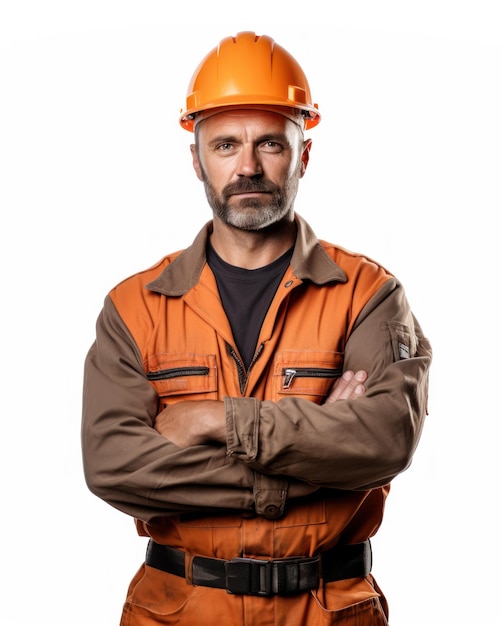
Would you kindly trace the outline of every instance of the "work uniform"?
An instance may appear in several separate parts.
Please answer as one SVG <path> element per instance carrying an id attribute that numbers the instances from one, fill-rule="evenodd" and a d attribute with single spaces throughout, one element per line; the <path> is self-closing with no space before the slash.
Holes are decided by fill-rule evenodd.
<path id="1" fill-rule="evenodd" d="M 271 303 L 262 326 L 254 358 L 247 369 L 243 366 L 205 253 L 212 223 L 206 225 L 189 248 L 166 257 L 153 267 L 121 282 L 107 297 L 97 323 L 97 337 L 88 354 L 85 369 L 82 435 L 85 477 L 93 493 L 135 519 L 139 534 L 150 538 L 154 547 L 168 546 L 184 551 L 184 572 L 174 574 L 150 564 L 143 564 L 131 583 L 122 615 L 121 626 L 141 626 L 163 624 L 218 626 L 326 626 L 377 626 L 387 624 L 387 604 L 371 573 L 326 583 L 321 576 L 315 589 L 282 594 L 266 585 L 256 593 L 229 593 L 227 589 L 194 584 L 197 558 L 274 560 L 311 557 L 327 553 L 333 547 L 363 545 L 379 529 L 390 481 L 409 466 L 420 436 L 426 410 L 431 349 L 411 311 L 400 282 L 376 262 L 317 239 L 308 224 L 296 214 L 297 238 L 291 261 Z M 181 450 L 154 430 L 155 417 L 164 407 L 182 400 L 225 400 L 227 445 L 199 445 Z M 366 393 L 360 398 L 323 404 L 336 378 L 346 369 L 367 370 Z"/>

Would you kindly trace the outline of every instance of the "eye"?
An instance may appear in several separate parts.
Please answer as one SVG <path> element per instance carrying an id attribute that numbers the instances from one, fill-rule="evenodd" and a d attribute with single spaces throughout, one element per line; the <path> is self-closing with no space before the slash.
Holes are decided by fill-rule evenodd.
<path id="1" fill-rule="evenodd" d="M 233 144 L 229 142 L 225 142 L 218 144 L 215 148 L 217 152 L 226 153 L 227 153 L 234 149 L 234 144 Z"/>
<path id="2" fill-rule="evenodd" d="M 272 140 L 268 140 L 268 141 L 263 142 L 260 147 L 262 151 L 269 153 L 277 153 L 282 152 L 284 148 L 283 145 L 277 142 Z"/>

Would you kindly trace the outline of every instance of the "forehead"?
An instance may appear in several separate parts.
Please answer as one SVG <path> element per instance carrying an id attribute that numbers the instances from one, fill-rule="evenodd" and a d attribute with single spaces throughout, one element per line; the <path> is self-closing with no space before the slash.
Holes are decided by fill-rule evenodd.
<path id="1" fill-rule="evenodd" d="M 291 120 L 283 115 L 270 111 L 237 109 L 237 110 L 221 111 L 199 121 L 197 130 L 200 137 L 207 141 L 216 136 L 257 137 L 269 134 L 290 136 L 301 129 Z"/>

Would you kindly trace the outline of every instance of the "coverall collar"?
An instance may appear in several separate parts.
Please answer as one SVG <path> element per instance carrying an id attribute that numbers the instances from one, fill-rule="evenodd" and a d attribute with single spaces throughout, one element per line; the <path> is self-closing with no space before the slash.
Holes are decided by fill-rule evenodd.
<path id="1" fill-rule="evenodd" d="M 301 280 L 307 280 L 320 285 L 332 282 L 347 282 L 347 277 L 344 271 L 333 261 L 327 256 L 313 231 L 306 221 L 296 213 L 297 234 L 294 252 L 291 261 L 292 272 Z M 147 289 L 169 296 L 180 296 L 185 294 L 198 282 L 206 261 L 206 247 L 208 238 L 212 229 L 212 221 L 209 221 L 200 231 L 191 246 L 186 249 L 171 263 L 167 266 L 157 278 L 146 285 Z"/>

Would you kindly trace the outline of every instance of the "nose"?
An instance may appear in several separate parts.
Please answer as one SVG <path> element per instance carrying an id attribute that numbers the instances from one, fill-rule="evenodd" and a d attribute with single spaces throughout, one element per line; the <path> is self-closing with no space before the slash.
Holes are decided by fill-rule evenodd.
<path id="1" fill-rule="evenodd" d="M 250 145 L 242 145 L 238 158 L 237 168 L 236 172 L 238 176 L 253 177 L 262 175 L 263 171 L 261 162 L 258 154 L 254 146 Z"/>

